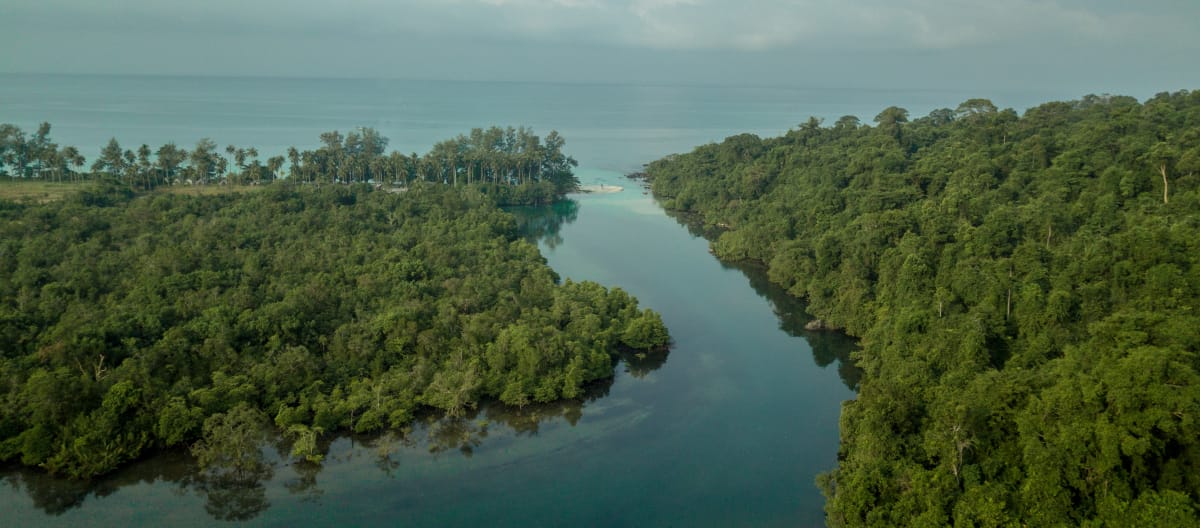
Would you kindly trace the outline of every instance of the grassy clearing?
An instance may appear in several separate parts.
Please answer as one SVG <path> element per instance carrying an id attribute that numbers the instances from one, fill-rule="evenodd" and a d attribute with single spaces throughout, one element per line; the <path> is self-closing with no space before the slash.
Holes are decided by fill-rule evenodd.
<path id="1" fill-rule="evenodd" d="M 66 194 L 91 187 L 95 184 L 91 182 L 62 182 L 28 181 L 0 179 L 0 199 L 16 201 L 31 201 L 39 203 L 44 203 L 59 200 Z"/>
<path id="2" fill-rule="evenodd" d="M 95 185 L 95 182 L 58 182 L 0 179 L 0 199 L 15 201 L 29 201 L 39 203 L 45 203 L 59 200 L 69 193 L 87 189 Z M 251 192 L 255 190 L 265 188 L 264 186 L 220 185 L 205 185 L 199 186 L 177 185 L 156 188 L 153 192 L 198 196 L 234 193 Z"/>
<path id="3" fill-rule="evenodd" d="M 204 196 L 222 194 L 250 192 L 261 189 L 266 188 L 266 186 L 224 185 L 176 185 L 156 188 L 154 192 L 196 196 Z"/>

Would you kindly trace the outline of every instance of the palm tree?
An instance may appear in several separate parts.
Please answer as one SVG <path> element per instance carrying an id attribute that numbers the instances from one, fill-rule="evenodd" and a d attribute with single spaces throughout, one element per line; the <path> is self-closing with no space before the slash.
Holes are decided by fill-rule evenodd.
<path id="1" fill-rule="evenodd" d="M 143 144 L 138 148 L 137 155 L 137 172 L 140 178 L 144 182 L 146 191 L 150 189 L 151 185 L 150 176 L 151 178 L 151 163 L 150 159 L 151 151 L 148 145 Z"/>
<path id="2" fill-rule="evenodd" d="M 283 156 L 274 156 L 267 159 L 267 167 L 271 180 L 277 179 L 277 173 L 281 168 L 285 160 Z"/>
<path id="3" fill-rule="evenodd" d="M 289 146 L 287 152 L 287 156 L 290 164 L 289 169 L 289 179 L 295 179 L 295 181 L 299 181 L 300 169 L 300 159 L 301 157 L 299 151 L 293 146 Z"/>
<path id="4" fill-rule="evenodd" d="M 225 149 L 227 156 L 226 164 L 232 164 L 235 159 L 239 149 L 238 149 L 233 145 L 227 145 Z"/>
<path id="5" fill-rule="evenodd" d="M 84 158 L 74 146 L 67 146 L 62 148 L 59 157 L 62 161 L 63 166 L 65 169 L 67 164 L 73 165 L 77 169 L 83 166 L 85 162 Z M 75 172 L 68 169 L 67 171 L 73 183 L 75 179 Z"/>

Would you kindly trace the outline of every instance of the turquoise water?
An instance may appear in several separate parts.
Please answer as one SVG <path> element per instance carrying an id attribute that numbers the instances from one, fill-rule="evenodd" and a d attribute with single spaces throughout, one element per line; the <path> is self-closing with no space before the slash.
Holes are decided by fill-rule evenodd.
<path id="1" fill-rule="evenodd" d="M 759 270 L 719 263 L 707 252 L 708 242 L 662 210 L 638 184 L 621 175 L 655 158 L 744 131 L 775 135 L 813 115 L 832 118 L 853 112 L 868 117 L 891 103 L 906 106 L 916 115 L 972 97 L 935 92 L 875 93 L 808 93 L 801 89 L 325 80 L 0 76 L 0 120 L 31 129 L 40 121 L 51 121 L 56 142 L 79 145 L 89 155 L 112 135 L 129 145 L 175 141 L 185 146 L 205 136 L 273 154 L 292 144 L 310 148 L 321 131 L 374 125 L 401 151 L 424 151 L 433 142 L 480 125 L 530 125 L 543 134 L 555 127 L 566 137 L 583 183 L 625 187 L 623 193 L 579 195 L 553 208 L 514 210 L 530 227 L 550 265 L 565 278 L 622 287 L 662 314 L 675 341 L 666 358 L 625 358 L 612 381 L 595 386 L 586 400 L 515 411 L 489 406 L 461 421 L 421 420 L 404 436 L 332 438 L 322 467 L 288 464 L 268 445 L 274 468 L 257 483 L 233 489 L 197 477 L 187 455 L 172 452 L 149 457 L 98 482 L 85 484 L 52 479 L 33 471 L 0 471 L 0 526 L 208 525 L 221 518 L 254 525 L 549 526 L 802 526 L 823 524 L 822 501 L 812 479 L 836 463 L 839 405 L 852 396 L 858 372 L 845 360 L 853 343 L 837 336 L 805 334 L 802 307 L 766 281 Z"/>

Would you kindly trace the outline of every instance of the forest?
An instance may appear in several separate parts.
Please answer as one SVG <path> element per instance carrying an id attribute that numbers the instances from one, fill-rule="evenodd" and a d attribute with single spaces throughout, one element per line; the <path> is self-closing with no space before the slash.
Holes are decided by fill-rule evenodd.
<path id="1" fill-rule="evenodd" d="M 76 182 L 114 179 L 137 189 L 147 190 L 166 185 L 259 185 L 283 178 L 294 183 L 372 183 L 378 185 L 407 186 L 415 182 L 435 182 L 458 186 L 471 185 L 495 197 L 501 204 L 546 204 L 579 187 L 572 170 L 578 162 L 564 153 L 565 139 L 554 130 L 543 139 L 527 128 L 475 128 L 468 134 L 438 142 L 423 156 L 387 150 L 389 140 L 373 128 L 361 127 L 346 133 L 331 131 L 320 134 L 320 147 L 310 151 L 289 147 L 286 153 L 260 160 L 257 148 L 228 145 L 222 149 L 213 139 L 203 138 L 190 150 L 170 142 L 153 149 L 144 143 L 135 149 L 123 149 L 116 137 L 109 140 L 89 167 L 86 158 L 75 146 L 60 146 L 50 138 L 51 123 L 42 123 L 32 135 L 12 124 L 0 124 L 0 181 Z"/>
<path id="2" fill-rule="evenodd" d="M 534 245 L 522 238 L 514 217 L 496 206 L 506 196 L 497 187 L 549 186 L 548 199 L 573 186 L 572 159 L 561 154 L 562 140 L 552 133 L 543 145 L 519 131 L 541 158 L 501 155 L 447 159 L 444 166 L 419 157 L 415 173 L 372 172 L 386 141 L 375 137 L 367 149 L 347 149 L 368 134 L 349 134 L 306 156 L 290 178 L 247 192 L 192 196 L 141 189 L 193 179 L 210 186 L 219 171 L 195 153 L 214 152 L 203 140 L 184 167 L 162 157 L 147 165 L 140 154 L 100 157 L 90 178 L 98 181 L 51 203 L 0 200 L 0 461 L 40 467 L 54 474 L 82 478 L 100 475 L 155 449 L 188 448 L 201 465 L 253 482 L 259 447 L 271 427 L 283 434 L 300 460 L 320 462 L 319 438 L 341 431 L 364 432 L 400 429 L 424 412 L 463 417 L 487 399 L 515 407 L 581 397 L 592 383 L 611 377 L 617 354 L 633 351 L 652 356 L 670 341 L 660 316 L 620 289 L 558 279 Z M 50 163 L 60 150 L 45 138 L 46 125 L 30 141 L 6 128 L 4 160 L 15 178 L 85 178 Z M 440 144 L 435 153 L 469 151 L 461 138 Z M 253 160 L 224 178 L 253 172 Z"/>
<path id="3" fill-rule="evenodd" d="M 860 339 L 854 358 L 863 371 L 857 399 L 843 404 L 838 466 L 817 480 L 827 498 L 827 522 L 834 526 L 1192 526 L 1200 524 L 1200 357 L 1200 92 L 1162 93 L 1142 103 L 1131 97 L 1101 95 L 1043 104 L 1021 114 L 978 98 L 912 120 L 904 108 L 890 107 L 877 114 L 872 127 L 849 115 L 828 126 L 815 117 L 775 139 L 743 134 L 648 164 L 646 174 L 664 207 L 693 215 L 721 233 L 712 239 L 713 252 L 722 259 L 756 261 L 768 266 L 770 279 L 808 302 L 810 313 Z"/>

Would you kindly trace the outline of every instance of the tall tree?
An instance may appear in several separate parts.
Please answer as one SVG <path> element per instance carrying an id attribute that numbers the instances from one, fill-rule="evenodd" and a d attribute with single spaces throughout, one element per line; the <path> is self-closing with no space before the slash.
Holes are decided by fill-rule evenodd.
<path id="1" fill-rule="evenodd" d="M 159 172 L 160 182 L 166 184 L 175 184 L 180 169 L 187 160 L 189 156 L 187 151 L 178 147 L 173 143 L 168 143 L 161 146 L 156 152 L 156 165 Z"/>
<path id="2" fill-rule="evenodd" d="M 110 138 L 105 147 L 103 147 L 98 157 L 93 163 L 91 168 L 93 172 L 99 172 L 111 177 L 120 177 L 125 171 L 125 160 L 122 149 L 116 138 Z"/>
<path id="3" fill-rule="evenodd" d="M 223 171 L 223 160 L 216 152 L 217 144 L 209 138 L 204 138 L 198 141 L 194 149 L 189 153 L 189 159 L 192 183 L 201 184 L 214 182 Z"/>
<path id="4" fill-rule="evenodd" d="M 1162 197 L 1164 204 L 1169 204 L 1169 181 L 1168 172 L 1175 162 L 1180 156 L 1179 151 L 1170 141 L 1159 141 L 1153 145 L 1146 154 L 1146 158 L 1154 167 L 1159 174 L 1163 185 L 1163 192 Z"/>

